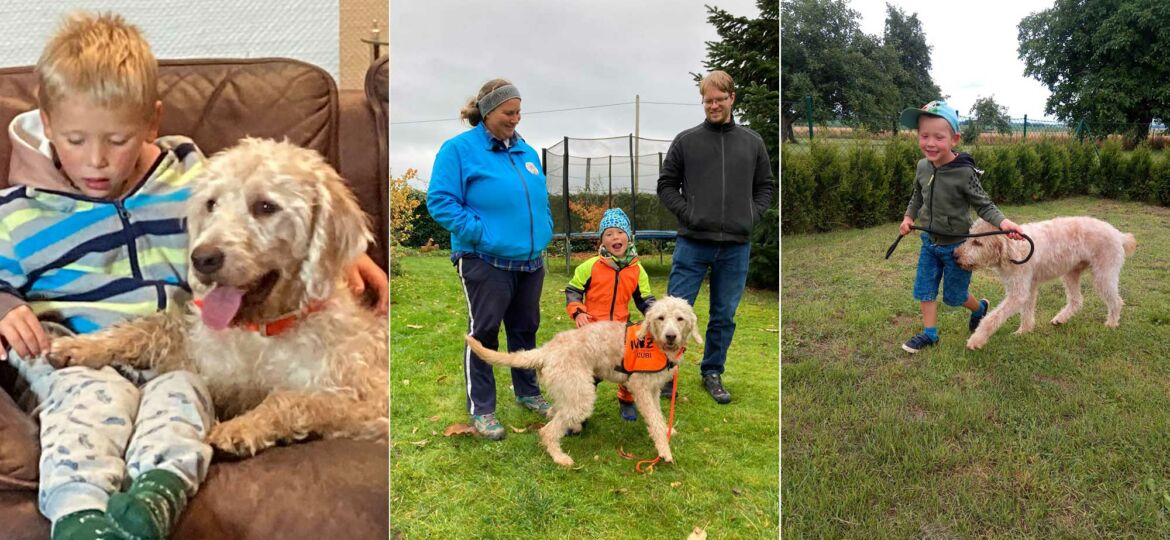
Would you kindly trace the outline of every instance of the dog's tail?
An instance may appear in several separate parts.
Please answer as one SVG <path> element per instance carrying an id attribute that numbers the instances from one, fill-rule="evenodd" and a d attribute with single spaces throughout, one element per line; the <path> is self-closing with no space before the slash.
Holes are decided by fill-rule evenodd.
<path id="1" fill-rule="evenodd" d="M 1132 233 L 1124 233 L 1123 238 L 1123 246 L 1125 254 L 1127 257 L 1132 255 L 1135 252 L 1137 243 L 1135 238 Z"/>
<path id="2" fill-rule="evenodd" d="M 533 369 L 540 368 L 543 364 L 541 357 L 535 350 L 531 350 L 512 353 L 504 353 L 492 350 L 485 347 L 476 339 L 469 335 L 464 338 L 474 353 L 483 360 L 491 364 L 518 368 Z"/>

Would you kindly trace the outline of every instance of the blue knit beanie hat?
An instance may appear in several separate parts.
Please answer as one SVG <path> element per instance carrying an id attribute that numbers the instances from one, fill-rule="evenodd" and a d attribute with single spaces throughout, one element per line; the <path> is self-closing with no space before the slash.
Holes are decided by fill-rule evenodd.
<path id="1" fill-rule="evenodd" d="M 623 210 L 619 208 L 612 208 L 606 210 L 598 226 L 599 233 L 603 235 L 607 228 L 617 228 L 621 229 L 626 233 L 629 240 L 632 244 L 634 237 L 630 222 Z"/>

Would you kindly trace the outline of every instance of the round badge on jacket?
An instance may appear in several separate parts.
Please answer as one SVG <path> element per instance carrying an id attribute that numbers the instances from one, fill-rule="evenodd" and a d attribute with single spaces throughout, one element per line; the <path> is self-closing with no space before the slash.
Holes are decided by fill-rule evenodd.
<path id="1" fill-rule="evenodd" d="M 531 162 L 526 162 L 525 167 L 526 165 L 526 168 L 530 173 L 534 175 L 539 174 L 539 170 L 535 164 Z"/>

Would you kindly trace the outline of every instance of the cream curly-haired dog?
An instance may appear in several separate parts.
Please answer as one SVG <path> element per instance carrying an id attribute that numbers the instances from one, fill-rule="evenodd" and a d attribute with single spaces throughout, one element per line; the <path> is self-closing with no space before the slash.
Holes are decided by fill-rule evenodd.
<path id="1" fill-rule="evenodd" d="M 1136 241 L 1132 234 L 1123 233 L 1108 223 L 1091 217 L 1064 217 L 1022 225 L 1024 232 L 1034 240 L 1035 252 L 1028 262 L 1018 265 L 1012 263 L 1010 259 L 1022 260 L 1029 246 L 1023 241 L 1012 241 L 1001 235 L 967 239 L 954 253 L 956 262 L 966 270 L 984 267 L 994 267 L 1004 285 L 1006 294 L 1004 301 L 986 315 L 966 344 L 969 349 L 978 349 L 984 346 L 992 334 L 1012 315 L 1020 312 L 1021 322 L 1016 334 L 1030 333 L 1034 326 L 1038 288 L 1041 283 L 1060 277 L 1065 287 L 1067 304 L 1050 322 L 1054 325 L 1063 324 L 1082 307 L 1080 276 L 1086 270 L 1092 271 L 1094 287 L 1107 306 L 1106 327 L 1118 327 L 1123 301 L 1118 290 L 1120 272 L 1126 257 L 1136 250 Z M 996 227 L 980 219 L 971 228 L 971 233 L 994 231 Z"/>
<path id="2" fill-rule="evenodd" d="M 312 435 L 386 440 L 388 435 L 387 320 L 357 305 L 348 289 L 338 286 L 346 264 L 362 254 L 370 238 L 365 217 L 339 175 L 314 151 L 271 140 L 245 139 L 238 145 L 212 157 L 192 184 L 187 214 L 190 251 L 189 281 L 200 308 L 161 312 L 95 333 L 54 340 L 50 359 L 54 364 L 97 367 L 118 363 L 164 371 L 185 369 L 204 377 L 221 420 L 208 435 L 210 445 L 236 455 L 252 455 L 281 441 L 293 441 Z"/>
<path id="3" fill-rule="evenodd" d="M 668 441 L 668 429 L 658 402 L 660 389 L 672 379 L 688 336 L 701 344 L 702 339 L 696 330 L 696 317 L 690 305 L 683 299 L 665 296 L 650 307 L 636 337 L 645 340 L 647 332 L 658 347 L 676 366 L 661 371 L 626 373 L 619 371 L 625 352 L 626 323 L 611 321 L 596 322 L 577 329 L 561 332 L 540 348 L 514 353 L 502 353 L 488 349 L 472 336 L 467 336 L 466 341 L 478 356 L 491 364 L 538 370 L 538 375 L 553 403 L 548 422 L 540 431 L 542 443 L 555 462 L 564 466 L 572 466 L 574 462 L 559 446 L 567 430 L 580 431 L 584 420 L 591 416 L 596 396 L 595 378 L 626 385 L 634 397 L 635 406 L 645 422 L 659 455 L 668 463 L 673 460 Z"/>

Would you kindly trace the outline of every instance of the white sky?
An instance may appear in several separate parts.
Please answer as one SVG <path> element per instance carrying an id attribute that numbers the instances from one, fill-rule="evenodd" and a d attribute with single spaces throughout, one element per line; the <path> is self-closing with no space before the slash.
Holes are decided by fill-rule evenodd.
<path id="1" fill-rule="evenodd" d="M 977 97 L 993 96 L 997 103 L 1006 107 L 1011 118 L 1021 118 L 1026 114 L 1030 120 L 1045 118 L 1044 105 L 1050 93 L 1038 80 L 1024 76 L 1024 64 L 1018 57 L 1018 24 L 1026 15 L 1053 7 L 1053 0 L 963 0 L 946 2 L 937 0 L 888 0 L 890 4 L 900 7 L 907 16 L 917 13 L 931 51 L 932 66 L 931 75 L 944 95 L 950 95 L 948 102 L 965 117 Z M 862 15 L 861 28 L 867 34 L 881 36 L 884 30 L 887 0 L 852 0 L 851 7 Z"/>
<path id="2" fill-rule="evenodd" d="M 458 111 L 486 80 L 499 77 L 513 81 L 523 97 L 522 120 L 517 130 L 538 152 L 567 136 L 582 138 L 624 136 L 634 132 L 635 108 L 631 105 L 532 115 L 536 111 L 630 102 L 640 93 L 642 101 L 684 103 L 688 105 L 642 105 L 640 135 L 647 138 L 672 139 L 677 133 L 701 122 L 704 118 L 698 90 L 689 73 L 702 73 L 706 50 L 704 41 L 718 39 L 703 4 L 710 4 L 742 16 L 758 17 L 755 0 L 617 0 L 575 1 L 515 0 L 483 3 L 461 0 L 437 2 L 394 2 L 391 18 L 391 118 L 390 167 L 396 177 L 409 168 L 419 169 L 421 178 L 428 181 L 435 154 L 443 142 L 469 128 L 458 120 L 427 123 L 405 123 L 423 120 L 458 118 Z"/>

